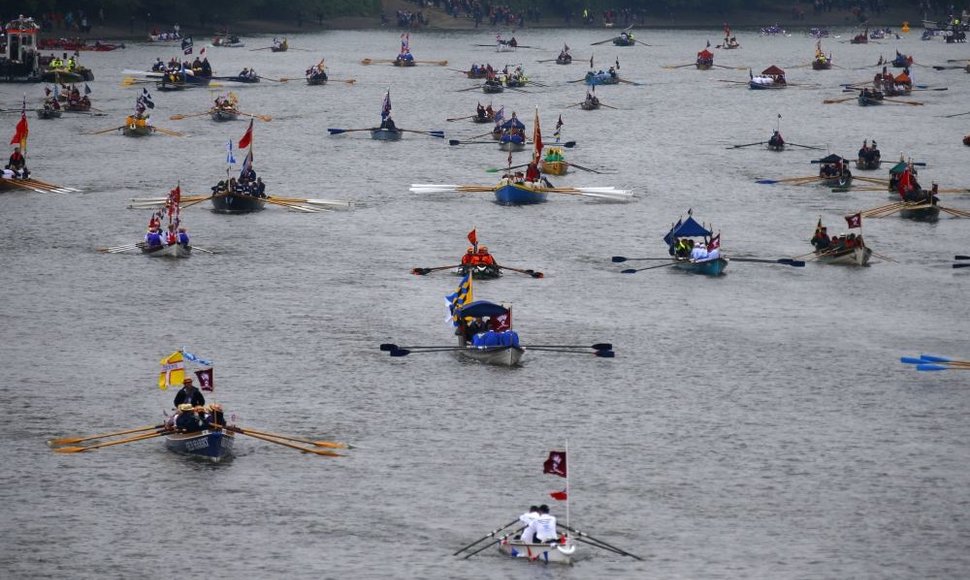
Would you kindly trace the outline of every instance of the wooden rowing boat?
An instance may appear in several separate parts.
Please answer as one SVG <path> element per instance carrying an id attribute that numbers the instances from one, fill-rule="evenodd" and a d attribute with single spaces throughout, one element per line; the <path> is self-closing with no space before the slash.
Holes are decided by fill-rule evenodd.
<path id="1" fill-rule="evenodd" d="M 546 202 L 548 194 L 542 185 L 523 181 L 521 182 L 512 180 L 508 178 L 503 178 L 495 188 L 494 193 L 496 202 L 501 205 L 513 206 L 518 205 L 528 205 Z"/>
<path id="2" fill-rule="evenodd" d="M 499 150 L 506 151 L 516 152 L 524 150 L 525 144 L 525 139 L 523 135 L 519 134 L 512 134 L 505 132 L 499 137 Z"/>
<path id="3" fill-rule="evenodd" d="M 937 222 L 939 219 L 940 209 L 935 200 L 918 202 L 903 202 L 904 206 L 899 212 L 900 218 L 921 222 Z"/>
<path id="4" fill-rule="evenodd" d="M 40 119 L 48 119 L 61 118 L 63 113 L 61 109 L 54 109 L 49 107 L 45 107 L 36 110 L 37 117 Z"/>
<path id="5" fill-rule="evenodd" d="M 265 198 L 239 192 L 221 192 L 211 197 L 212 206 L 215 213 L 230 214 L 252 213 L 265 209 Z"/>
<path id="6" fill-rule="evenodd" d="M 598 98 L 594 97 L 592 99 L 588 99 L 584 101 L 580 104 L 580 109 L 589 111 L 592 110 L 596 110 L 600 108 L 600 103 Z"/>
<path id="7" fill-rule="evenodd" d="M 600 71 L 595 73 L 589 70 L 584 78 L 584 83 L 590 86 L 605 85 L 615 85 L 619 83 L 619 78 L 615 71 L 613 73 Z"/>
<path id="8" fill-rule="evenodd" d="M 496 265 L 485 265 L 480 264 L 476 265 L 462 265 L 454 269 L 454 275 L 464 276 L 470 272 L 475 280 L 487 280 L 496 279 L 502 276 L 502 270 Z"/>
<path id="9" fill-rule="evenodd" d="M 370 130 L 371 138 L 375 140 L 388 141 L 397 141 L 401 139 L 403 134 L 402 130 L 394 129 L 378 128 Z"/>
<path id="10" fill-rule="evenodd" d="M 234 444 L 234 433 L 223 430 L 206 430 L 195 433 L 174 433 L 165 435 L 165 445 L 167 449 L 176 453 L 206 458 L 214 462 L 218 462 L 224 459 L 231 457 Z"/>
<path id="11" fill-rule="evenodd" d="M 720 233 L 717 237 L 717 246 L 712 248 L 710 252 L 704 251 L 695 258 L 691 257 L 690 248 L 701 245 L 705 248 L 710 247 L 708 240 L 713 243 L 713 232 L 696 221 L 689 212 L 686 220 L 679 220 L 663 238 L 668 245 L 668 249 L 673 261 L 672 268 L 682 271 L 714 277 L 722 275 L 730 260 L 721 256 L 719 247 Z M 682 240 L 688 245 L 685 249 L 680 249 Z"/>
<path id="12" fill-rule="evenodd" d="M 210 115 L 213 120 L 219 122 L 226 121 L 230 121 L 238 119 L 239 111 L 231 107 L 215 107 L 210 110 Z"/>
<path id="13" fill-rule="evenodd" d="M 132 116 L 127 116 L 125 123 L 122 127 L 122 131 L 125 136 L 132 137 L 140 137 L 152 135 L 155 131 L 155 126 L 149 125 L 146 118 L 139 118 Z"/>
<path id="14" fill-rule="evenodd" d="M 526 543 L 521 540 L 509 539 L 503 539 L 499 544 L 498 548 L 500 552 L 513 558 L 524 558 L 546 564 L 550 563 L 571 565 L 576 551 L 576 545 L 571 542 L 565 544 L 555 543 L 546 544 L 540 543 Z"/>
<path id="15" fill-rule="evenodd" d="M 175 244 L 167 245 L 163 244 L 158 246 L 150 246 L 144 243 L 139 243 L 138 246 L 144 254 L 150 257 L 179 258 L 187 258 L 191 256 L 192 247 L 189 245 Z"/>
<path id="16" fill-rule="evenodd" d="M 756 76 L 749 73 L 749 81 L 748 85 L 751 90 L 763 90 L 782 89 L 787 87 L 785 72 L 777 66 L 773 65 L 766 69 L 760 74 Z"/>
<path id="17" fill-rule="evenodd" d="M 884 93 L 880 91 L 876 91 L 862 90 L 857 98 L 857 101 L 860 106 L 871 106 L 882 105 L 884 102 Z"/>

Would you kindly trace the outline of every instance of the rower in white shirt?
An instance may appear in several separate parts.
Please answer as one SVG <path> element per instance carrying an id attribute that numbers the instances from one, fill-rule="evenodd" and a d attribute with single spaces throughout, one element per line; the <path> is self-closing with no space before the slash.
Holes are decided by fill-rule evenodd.
<path id="1" fill-rule="evenodd" d="M 708 253 L 704 243 L 697 243 L 694 247 L 691 252 L 691 260 L 696 262 L 699 261 L 705 261 L 708 257 Z"/>
<path id="2" fill-rule="evenodd" d="M 523 534 L 522 540 L 529 543 L 546 543 L 553 542 L 558 540 L 557 524 L 556 518 L 549 513 L 549 509 L 547 505 L 541 505 L 539 508 L 539 517 L 532 522 Z"/>

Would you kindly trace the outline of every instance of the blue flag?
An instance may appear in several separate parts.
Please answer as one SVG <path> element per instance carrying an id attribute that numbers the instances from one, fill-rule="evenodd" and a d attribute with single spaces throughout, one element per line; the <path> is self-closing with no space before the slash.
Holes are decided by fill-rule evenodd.
<path id="1" fill-rule="evenodd" d="M 236 160 L 233 154 L 232 140 L 227 140 L 227 155 L 226 160 L 227 164 L 232 165 L 236 164 Z"/>
<path id="2" fill-rule="evenodd" d="M 213 366 L 213 363 L 210 361 L 197 356 L 191 353 L 183 348 L 182 351 L 183 358 L 188 361 L 196 363 L 202 366 Z"/>

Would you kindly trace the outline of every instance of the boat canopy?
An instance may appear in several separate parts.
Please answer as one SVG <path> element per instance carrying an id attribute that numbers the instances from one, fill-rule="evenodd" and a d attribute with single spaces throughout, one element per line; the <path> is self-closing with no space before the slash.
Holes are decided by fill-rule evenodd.
<path id="1" fill-rule="evenodd" d="M 712 59 L 714 54 L 705 48 L 701 51 L 697 53 L 697 57 L 704 59 Z"/>
<path id="2" fill-rule="evenodd" d="M 520 129 L 524 129 L 525 125 L 516 117 L 513 117 L 503 123 L 500 127 L 507 130 L 513 128 Z"/>
<path id="3" fill-rule="evenodd" d="M 841 162 L 846 162 L 845 159 L 835 154 L 831 154 L 827 156 L 818 160 L 818 163 L 827 164 L 835 164 Z"/>
<path id="4" fill-rule="evenodd" d="M 762 71 L 761 75 L 776 76 L 784 76 L 785 72 L 781 69 L 775 65 L 773 65 Z"/>
<path id="5" fill-rule="evenodd" d="M 508 309 L 500 305 L 487 301 L 482 300 L 472 302 L 459 308 L 457 314 L 461 317 L 469 317 L 500 316 L 508 313 Z"/>
<path id="6" fill-rule="evenodd" d="M 906 171 L 908 167 L 908 163 L 904 161 L 901 161 L 894 166 L 888 171 L 892 174 L 901 174 Z"/>
<path id="7" fill-rule="evenodd" d="M 674 238 L 683 237 L 708 237 L 712 235 L 712 232 L 704 227 L 690 216 L 688 216 L 687 220 L 680 222 L 673 227 L 663 239 L 668 245 L 672 244 Z"/>

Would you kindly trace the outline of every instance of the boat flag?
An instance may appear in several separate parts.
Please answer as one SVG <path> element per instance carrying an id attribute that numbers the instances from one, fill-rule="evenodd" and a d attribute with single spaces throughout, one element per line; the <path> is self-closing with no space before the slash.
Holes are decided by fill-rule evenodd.
<path id="1" fill-rule="evenodd" d="M 14 144 L 19 146 L 22 154 L 26 152 L 26 148 L 29 129 L 26 113 L 26 96 L 24 96 L 22 110 L 22 115 L 20 121 L 16 124 L 15 132 L 9 144 Z"/>
<path id="2" fill-rule="evenodd" d="M 193 44 L 192 36 L 188 36 L 182 39 L 181 45 L 184 55 L 188 55 L 192 54 Z"/>
<path id="3" fill-rule="evenodd" d="M 202 366 L 213 366 L 213 362 L 202 358 L 197 356 L 183 348 L 181 351 L 185 360 L 195 363 Z"/>
<path id="4" fill-rule="evenodd" d="M 199 55 L 200 57 L 204 57 L 206 51 L 206 47 L 202 46 L 204 47 L 200 49 Z"/>
<path id="5" fill-rule="evenodd" d="M 409 33 L 405 33 L 401 35 L 401 53 L 403 54 L 409 52 Z"/>
<path id="6" fill-rule="evenodd" d="M 618 60 L 618 56 L 617 58 L 616 56 L 615 65 L 616 70 L 618 70 L 620 69 L 620 65 Z"/>
<path id="7" fill-rule="evenodd" d="M 184 365 L 183 352 L 177 351 L 167 357 L 162 359 L 160 362 L 162 368 L 159 374 L 158 385 L 161 390 L 165 390 L 171 385 L 181 386 L 184 379 Z"/>
<path id="8" fill-rule="evenodd" d="M 708 252 L 710 252 L 716 249 L 719 249 L 720 245 L 720 232 L 710 239 L 708 243 L 706 248 Z"/>
<path id="9" fill-rule="evenodd" d="M 88 84 L 86 83 L 85 82 L 84 93 L 86 95 L 87 95 L 91 93 L 92 91 Z"/>
<path id="10" fill-rule="evenodd" d="M 242 165 L 240 173 L 240 180 L 252 169 L 253 161 L 253 156 L 252 149 L 250 149 L 247 154 Z"/>
<path id="11" fill-rule="evenodd" d="M 252 142 L 253 136 L 253 123 L 254 119 L 250 118 L 250 123 L 244 136 L 239 140 L 238 147 L 239 149 L 243 149 L 250 146 Z"/>
<path id="12" fill-rule="evenodd" d="M 383 100 L 382 105 L 381 117 L 383 121 L 390 115 L 391 109 L 391 102 L 388 89 Z"/>
<path id="13" fill-rule="evenodd" d="M 455 292 L 446 296 L 449 306 L 450 316 L 453 326 L 458 327 L 458 320 L 457 309 L 473 301 L 472 275 L 470 270 L 461 280 Z"/>
<path id="14" fill-rule="evenodd" d="M 566 451 L 551 451 L 548 458 L 543 465 L 543 472 L 561 477 L 567 477 Z"/>
<path id="15" fill-rule="evenodd" d="M 562 120 L 561 114 L 560 113 L 555 129 L 554 134 L 557 144 L 560 140 L 561 134 L 561 128 L 564 124 Z"/>
<path id="16" fill-rule="evenodd" d="M 533 160 L 538 161 L 542 154 L 543 146 L 541 137 L 540 122 L 538 110 L 536 106 L 534 121 L 534 129 L 533 138 L 535 149 Z"/>
<path id="17" fill-rule="evenodd" d="M 594 64 L 593 55 L 591 55 L 590 62 L 590 69 L 592 69 L 594 68 Z"/>
<path id="18" fill-rule="evenodd" d="M 227 144 L 227 154 L 226 161 L 228 165 L 233 165 L 237 162 L 233 154 L 232 141 L 228 139 Z"/>
<path id="19" fill-rule="evenodd" d="M 468 233 L 467 237 L 469 241 L 476 249 L 477 251 L 477 233 L 476 228 L 474 228 Z"/>
<path id="20" fill-rule="evenodd" d="M 154 109 L 155 105 L 149 92 L 147 88 L 143 88 L 142 94 L 138 97 L 137 101 L 145 106 L 150 109 Z"/>
<path id="21" fill-rule="evenodd" d="M 560 501 L 564 501 L 568 499 L 568 494 L 565 489 L 561 491 L 556 491 L 550 492 L 550 496 L 554 499 Z"/>
<path id="22" fill-rule="evenodd" d="M 214 385 L 213 368 L 209 368 L 195 371 L 195 375 L 197 376 L 199 383 L 199 387 L 201 391 L 214 392 Z"/>
<path id="23" fill-rule="evenodd" d="M 512 328 L 512 317 L 510 309 L 506 309 L 506 313 L 491 317 L 489 321 L 489 329 L 497 332 L 503 332 Z"/>
<path id="24" fill-rule="evenodd" d="M 504 104 L 498 111 L 494 113 L 493 119 L 496 125 L 501 125 L 505 118 Z"/>
<path id="25" fill-rule="evenodd" d="M 848 225 L 846 226 L 850 229 L 857 228 L 861 228 L 862 224 L 862 217 L 861 212 L 849 216 L 845 216 L 845 219 Z"/>

